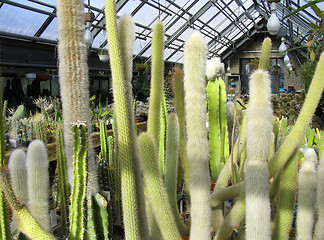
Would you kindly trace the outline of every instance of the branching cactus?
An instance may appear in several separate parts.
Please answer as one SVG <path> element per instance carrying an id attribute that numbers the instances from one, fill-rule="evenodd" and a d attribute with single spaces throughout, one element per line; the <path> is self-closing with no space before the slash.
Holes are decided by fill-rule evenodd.
<path id="1" fill-rule="evenodd" d="M 89 85 L 87 59 L 87 49 L 84 40 L 84 17 L 83 2 L 78 0 L 57 0 L 58 31 L 59 37 L 58 51 L 59 61 L 59 74 L 62 103 L 64 131 L 64 140 L 67 163 L 69 183 L 72 184 L 73 180 L 72 175 L 73 169 L 72 165 L 73 141 L 73 137 L 70 124 L 79 121 L 85 121 L 88 125 L 88 129 L 90 129 L 89 97 Z M 92 139 L 88 137 L 89 145 L 89 174 L 88 178 L 89 182 L 88 197 L 98 191 L 97 174 L 96 170 L 95 157 L 92 145 Z M 91 130 L 88 130 L 89 135 Z"/>
<path id="2" fill-rule="evenodd" d="M 272 130 L 271 83 L 270 78 L 268 73 L 263 70 L 257 70 L 252 74 L 250 81 L 250 99 L 247 111 L 248 122 L 247 123 L 247 141 L 246 149 L 247 153 L 246 178 L 246 236 L 248 240 L 265 239 L 271 240 L 270 211 L 269 186 L 269 174 L 267 166 L 270 150 L 270 145 Z M 271 44 L 270 39 L 266 39 L 263 43 L 263 45 L 270 45 L 267 49 L 271 50 Z"/>
<path id="3" fill-rule="evenodd" d="M 72 124 L 72 129 L 74 142 L 73 157 L 73 181 L 71 194 L 70 199 L 71 203 L 70 210 L 70 239 L 73 240 L 84 239 L 87 223 L 86 217 L 87 215 L 87 205 L 86 196 L 87 192 L 88 172 L 88 135 L 87 130 L 86 123 L 82 122 Z"/>
<path id="4" fill-rule="evenodd" d="M 316 194 L 316 182 L 317 174 L 314 159 L 316 159 L 316 152 L 312 149 L 308 149 L 306 153 L 304 153 L 305 159 L 299 172 L 298 187 L 299 185 L 298 192 L 298 196 L 297 219 L 296 223 L 297 225 L 297 240 L 309 240 L 313 239 L 314 217 L 315 212 Z"/>
<path id="5" fill-rule="evenodd" d="M 211 210 L 209 198 L 210 198 L 210 186 L 209 161 L 209 152 L 206 122 L 206 110 L 204 88 L 205 90 L 205 67 L 207 47 L 201 34 L 196 31 L 185 44 L 185 57 L 184 70 L 185 76 L 184 80 L 186 121 L 188 141 L 187 142 L 187 149 L 189 165 L 191 208 L 191 221 L 190 240 L 198 239 L 205 240 L 210 239 L 211 229 Z"/>
<path id="6" fill-rule="evenodd" d="M 27 175 L 26 162 L 26 154 L 22 149 L 18 149 L 14 151 L 10 155 L 8 168 L 10 173 L 11 185 L 12 187 L 16 197 L 19 202 L 24 205 L 27 205 L 28 201 Z M 18 226 L 17 220 L 16 217 L 13 219 L 16 226 Z"/>
<path id="7" fill-rule="evenodd" d="M 165 239 L 181 239 L 174 218 L 168 198 L 164 185 L 161 174 L 159 170 L 158 163 L 158 159 L 157 148 L 152 137 L 147 133 L 142 133 L 138 139 L 138 146 L 143 168 L 144 182 L 147 190 L 147 194 L 153 214 L 154 218 L 158 225 L 164 240 Z M 155 236 L 151 236 L 153 240 Z"/>
<path id="8" fill-rule="evenodd" d="M 116 10 L 115 0 L 106 0 L 105 11 L 107 29 L 107 33 L 109 48 L 113 90 L 114 100 L 114 113 L 117 125 L 117 142 L 119 166 L 118 165 L 120 175 L 121 195 L 123 207 L 123 217 L 126 239 L 147 239 L 148 229 L 145 210 L 142 206 L 144 205 L 144 197 L 143 188 L 141 189 L 140 176 L 140 167 L 137 159 L 136 146 L 136 138 L 133 117 L 131 96 L 129 95 L 129 91 L 125 84 L 126 78 L 117 35 Z M 137 198 L 138 195 L 142 200 L 140 204 Z"/>
<path id="9" fill-rule="evenodd" d="M 186 236 L 189 232 L 189 228 L 182 222 L 178 208 L 177 203 L 177 183 L 178 161 L 179 134 L 179 128 L 178 119 L 176 114 L 173 113 L 169 115 L 168 121 L 167 134 L 166 148 L 165 171 L 165 184 L 168 197 L 171 207 L 173 215 L 181 235 Z"/>
<path id="10" fill-rule="evenodd" d="M 324 196 L 324 153 L 323 151 L 319 164 L 318 170 L 317 187 L 317 210 L 318 214 L 317 227 L 317 239 L 320 240 L 320 239 L 324 239 L 324 200 L 323 202 Z"/>
<path id="11" fill-rule="evenodd" d="M 9 220 L 8 213 L 8 207 L 5 201 L 4 196 L 2 191 L 0 191 L 0 235 L 1 239 L 5 240 L 9 240 L 10 238 Z M 1 113 L 0 120 L 0 169 L 4 166 L 6 165 L 5 158 L 5 144 L 4 125 L 5 127 L 4 120 L 3 108 L 2 87 L 2 82 L 3 80 L 0 75 L 0 115 Z"/>
<path id="12" fill-rule="evenodd" d="M 27 152 L 26 164 L 27 166 L 27 175 L 28 197 L 28 202 L 27 206 L 32 216 L 33 216 L 43 229 L 49 232 L 50 230 L 49 200 L 49 171 L 48 173 L 49 162 L 47 153 L 47 149 L 43 141 L 37 140 L 33 140 L 29 145 Z"/>

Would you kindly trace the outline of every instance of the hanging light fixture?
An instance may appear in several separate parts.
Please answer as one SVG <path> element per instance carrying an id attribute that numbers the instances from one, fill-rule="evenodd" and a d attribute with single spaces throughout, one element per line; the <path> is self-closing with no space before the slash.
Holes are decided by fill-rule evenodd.
<path id="1" fill-rule="evenodd" d="M 270 35 L 276 35 L 278 32 L 280 28 L 280 23 L 279 19 L 276 14 L 276 9 L 277 9 L 276 5 L 276 1 L 272 1 L 268 0 L 268 2 L 271 2 L 271 15 L 269 19 L 268 18 L 267 29 Z"/>
<path id="2" fill-rule="evenodd" d="M 279 47 L 279 53 L 282 54 L 286 51 L 287 51 L 287 47 L 285 41 L 285 37 L 282 37 L 281 39 L 281 43 Z"/>
<path id="3" fill-rule="evenodd" d="M 91 12 L 90 7 L 90 0 L 88 0 L 88 12 L 85 13 L 85 21 L 86 27 L 85 25 L 84 39 L 85 43 L 88 48 L 91 48 L 92 44 L 94 39 L 90 29 L 91 27 L 91 25 L 94 19 L 94 14 Z"/>
<path id="4" fill-rule="evenodd" d="M 287 66 L 288 63 L 290 63 L 290 59 L 288 55 L 286 54 L 284 58 L 284 62 Z"/>

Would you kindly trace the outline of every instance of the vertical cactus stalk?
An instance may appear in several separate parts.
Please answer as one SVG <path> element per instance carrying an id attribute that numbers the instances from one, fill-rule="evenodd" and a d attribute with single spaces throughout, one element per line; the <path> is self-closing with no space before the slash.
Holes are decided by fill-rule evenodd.
<path id="1" fill-rule="evenodd" d="M 7 171 L 3 167 L 0 171 L 0 182 L 1 188 L 5 195 L 7 201 L 10 206 L 14 211 L 17 217 L 19 225 L 18 224 L 18 229 L 31 239 L 38 240 L 55 240 L 56 238 L 51 234 L 45 231 L 30 214 L 27 208 L 18 202 L 12 189 Z M 6 239 L 5 237 L 1 239 Z"/>
<path id="2" fill-rule="evenodd" d="M 176 114 L 173 113 L 169 115 L 168 122 L 167 132 L 166 151 L 165 174 L 165 183 L 167 194 L 171 207 L 172 212 L 178 228 L 182 236 L 188 235 L 189 231 L 188 227 L 184 224 L 180 217 L 180 215 L 177 204 L 177 181 L 178 159 L 179 137 L 179 128 L 178 119 Z"/>
<path id="3" fill-rule="evenodd" d="M 70 239 L 73 240 L 83 239 L 85 236 L 85 231 L 87 224 L 87 203 L 86 199 L 88 178 L 88 147 L 88 134 L 86 125 L 87 123 L 83 122 L 80 122 L 72 124 L 72 129 L 74 142 L 73 157 L 73 181 L 71 194 L 70 199 L 71 203 L 70 208 Z"/>
<path id="4" fill-rule="evenodd" d="M 152 135 L 157 147 L 159 142 L 160 126 L 160 119 L 162 95 L 163 90 L 164 74 L 164 60 L 163 56 L 164 48 L 164 28 L 162 22 L 157 22 L 154 26 L 153 30 L 152 49 L 152 59 L 151 74 L 150 95 L 150 99 L 148 116 L 147 127 L 147 131 Z"/>
<path id="5" fill-rule="evenodd" d="M 184 83 L 185 95 L 185 103 L 187 134 L 188 138 L 187 145 L 187 149 L 189 165 L 191 208 L 191 222 L 190 239 L 198 239 L 205 240 L 210 239 L 211 229 L 211 221 L 210 192 L 210 183 L 211 185 L 209 170 L 209 152 L 206 122 L 206 110 L 204 89 L 205 87 L 205 68 L 207 51 L 207 47 L 201 34 L 196 31 L 189 39 L 185 45 L 184 73 L 185 73 Z"/>
<path id="6" fill-rule="evenodd" d="M 160 172 L 161 172 L 163 177 L 164 177 L 165 171 L 165 155 L 166 141 L 166 137 L 168 121 L 168 112 L 167 108 L 165 94 L 163 90 L 162 95 L 161 109 L 160 118 L 160 127 L 159 146 L 159 150 L 158 155 Z"/>
<path id="7" fill-rule="evenodd" d="M 88 123 L 88 134 L 90 134 L 89 90 L 89 85 L 87 59 L 87 49 L 84 40 L 84 19 L 83 2 L 78 0 L 57 0 L 57 9 L 59 42 L 58 47 L 60 88 L 61 92 L 64 130 L 64 141 L 67 160 L 68 178 L 71 185 L 73 181 L 72 176 L 73 169 L 72 164 L 73 142 L 73 137 L 71 129 L 71 124 L 81 120 Z M 95 155 L 92 145 L 92 139 L 88 137 L 89 145 L 89 156 L 88 197 L 98 191 L 97 174 L 96 170 Z"/>
<path id="8" fill-rule="evenodd" d="M 0 191 L 0 235 L 1 239 L 5 240 L 9 240 L 10 238 L 9 218 L 8 215 L 8 207 L 5 201 L 4 196 L 2 191 Z M 0 114 L 1 112 L 0 121 L 0 169 L 4 166 L 6 166 L 5 157 L 5 142 L 4 125 L 5 127 L 4 120 L 3 108 L 2 87 L 2 83 L 3 79 L 0 75 Z"/>
<path id="9" fill-rule="evenodd" d="M 11 185 L 13 189 L 15 195 L 17 199 L 21 204 L 26 205 L 27 205 L 28 201 L 27 175 L 26 162 L 26 153 L 21 149 L 17 149 L 12 152 L 9 159 L 9 163 L 8 168 L 10 175 Z M 18 225 L 17 218 L 14 213 L 13 223 L 14 222 L 16 228 Z"/>
<path id="10" fill-rule="evenodd" d="M 190 204 L 189 180 L 189 169 L 187 153 L 186 148 L 186 138 L 185 121 L 185 117 L 184 88 L 183 84 L 184 76 L 183 71 L 179 69 L 176 69 L 172 76 L 171 86 L 175 99 L 176 112 L 178 117 L 179 127 L 179 151 L 180 159 L 183 171 L 187 198 L 187 203 Z"/>
<path id="11" fill-rule="evenodd" d="M 163 239 L 181 239 L 179 232 L 177 228 L 168 198 L 163 182 L 161 174 L 159 170 L 158 163 L 157 148 L 153 139 L 148 133 L 142 133 L 138 139 L 138 143 L 139 153 L 142 161 L 144 180 L 145 185 L 147 190 L 147 194 L 153 214 L 154 218 L 158 225 L 162 235 L 163 235 Z M 154 239 L 155 236 L 150 236 Z"/>
<path id="12" fill-rule="evenodd" d="M 50 186 L 49 181 L 49 174 L 48 169 L 49 163 L 47 151 L 45 144 L 39 140 L 33 140 L 29 145 L 27 152 L 26 164 L 27 168 L 27 175 L 28 197 L 28 202 L 27 206 L 31 214 L 36 220 L 43 229 L 49 232 L 50 230 L 49 200 L 49 190 Z"/>
<path id="13" fill-rule="evenodd" d="M 56 131 L 57 155 L 57 171 L 59 182 L 59 192 L 61 217 L 62 233 L 65 235 L 69 234 L 68 233 L 68 199 L 69 189 L 67 175 L 66 163 L 66 159 L 64 149 L 63 131 L 61 123 L 60 122 Z"/>
<path id="14" fill-rule="evenodd" d="M 139 189 L 141 184 L 138 184 L 141 180 L 139 176 L 140 172 L 140 167 L 137 159 L 136 146 L 136 138 L 134 128 L 134 115 L 132 111 L 132 100 L 131 102 L 128 88 L 125 85 L 126 78 L 117 35 L 116 10 L 115 0 L 106 0 L 105 11 L 108 42 L 109 46 L 110 60 L 113 81 L 114 109 L 117 126 L 117 132 L 118 164 L 120 176 L 121 191 L 121 195 L 123 207 L 123 219 L 125 231 L 125 239 L 147 239 L 148 229 L 145 219 L 141 223 L 141 228 L 139 219 L 146 216 L 144 208 L 139 209 L 139 205 L 144 205 L 143 200 L 140 204 L 137 197 L 138 196 L 137 192 L 141 191 L 140 195 L 144 196 L 143 189 Z"/>
<path id="15" fill-rule="evenodd" d="M 101 153 L 101 157 L 107 160 L 108 160 L 108 138 L 106 122 L 106 121 L 101 120 L 103 121 L 100 121 L 100 141 Z"/>
<path id="16" fill-rule="evenodd" d="M 318 62 L 315 73 L 302 108 L 293 128 L 291 130 L 289 134 L 283 143 L 276 152 L 273 156 L 269 162 L 269 167 L 270 176 L 274 176 L 285 164 L 286 162 L 293 153 L 297 147 L 299 147 L 302 140 L 306 131 L 310 121 L 312 118 L 314 113 L 322 94 L 324 87 L 323 74 L 324 76 L 324 53 L 322 53 Z"/>
<path id="17" fill-rule="evenodd" d="M 248 115 L 247 130 L 246 151 L 247 155 L 246 175 L 246 238 L 253 240 L 259 239 L 270 240 L 271 238 L 270 210 L 269 187 L 269 174 L 267 166 L 270 150 L 270 144 L 272 132 L 272 127 L 271 88 L 271 81 L 268 73 L 263 70 L 257 70 L 252 74 L 250 81 L 250 100 L 247 112 Z M 263 43 L 263 48 L 268 45 L 267 49 L 271 48 L 271 42 L 266 39 Z M 262 51 L 261 56 L 263 57 L 264 53 Z"/>
<path id="18" fill-rule="evenodd" d="M 277 240 L 289 240 L 289 235 L 292 225 L 293 218 L 295 206 L 295 200 L 296 196 L 298 175 L 296 174 L 298 170 L 298 153 L 297 151 L 292 157 L 286 164 L 283 172 L 281 177 L 282 181 L 280 182 L 279 197 L 277 210 L 276 215 L 275 226 L 272 239 Z"/>
<path id="19" fill-rule="evenodd" d="M 259 64 L 258 69 L 266 71 L 268 69 L 269 65 L 270 56 L 271 48 L 271 39 L 268 37 L 264 39 L 261 49 L 261 53 L 262 53 L 259 60 Z"/>
<path id="20" fill-rule="evenodd" d="M 323 151 L 319 164 L 318 170 L 317 189 L 317 193 L 316 191 L 317 197 L 317 210 L 318 214 L 317 227 L 317 239 L 324 239 L 324 200 L 323 202 L 324 196 L 324 183 L 323 185 L 324 179 L 324 153 Z"/>
<path id="21" fill-rule="evenodd" d="M 317 157 L 314 149 L 308 149 L 305 155 L 305 159 L 299 172 L 298 185 L 298 197 L 297 218 L 296 222 L 297 228 L 297 233 L 296 240 L 309 240 L 313 239 L 314 216 L 315 212 L 316 194 L 316 181 L 317 176 L 316 169 L 314 161 Z"/>

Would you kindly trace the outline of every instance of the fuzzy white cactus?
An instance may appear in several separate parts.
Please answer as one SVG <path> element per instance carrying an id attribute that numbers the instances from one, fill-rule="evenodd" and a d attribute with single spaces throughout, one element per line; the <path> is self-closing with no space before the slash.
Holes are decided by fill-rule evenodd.
<path id="1" fill-rule="evenodd" d="M 320 160 L 320 161 L 318 169 L 317 188 L 317 211 L 318 215 L 317 226 L 317 239 L 320 240 L 324 239 L 324 200 L 323 202 L 324 196 L 324 151 Z"/>
<path id="2" fill-rule="evenodd" d="M 191 221 L 190 240 L 205 240 L 210 239 L 211 225 L 210 189 L 209 156 L 209 150 L 206 123 L 206 110 L 204 89 L 205 87 L 205 64 L 207 51 L 207 47 L 201 34 L 196 31 L 189 39 L 185 45 L 184 70 L 185 76 L 184 80 L 185 98 L 185 103 L 187 134 L 188 139 L 187 144 L 187 149 L 189 165 L 189 179 L 191 203 Z"/>
<path id="3" fill-rule="evenodd" d="M 246 237 L 250 240 L 258 240 L 256 239 L 271 240 L 270 212 L 269 185 L 269 174 L 267 166 L 267 161 L 269 157 L 271 136 L 272 132 L 272 125 L 271 121 L 272 117 L 271 98 L 271 83 L 269 75 L 265 70 L 258 70 L 251 76 L 250 83 L 250 101 L 247 113 L 248 120 L 247 127 L 247 144 L 246 148 L 247 154 L 246 179 Z"/>
<path id="4" fill-rule="evenodd" d="M 39 140 L 35 140 L 30 143 L 27 152 L 27 157 L 26 161 L 27 171 L 28 200 L 28 208 L 31 214 L 42 228 L 46 231 L 50 231 L 49 199 L 49 173 L 48 171 L 49 163 L 47 151 L 45 144 Z"/>
<path id="5" fill-rule="evenodd" d="M 317 158 L 315 151 L 307 150 L 304 155 L 305 159 L 299 172 L 298 187 L 299 185 L 298 196 L 297 219 L 296 224 L 297 222 L 297 240 L 309 240 L 313 239 L 314 217 L 315 212 L 316 192 L 316 182 L 317 174 L 314 160 Z"/>
<path id="6" fill-rule="evenodd" d="M 211 60 L 207 60 L 206 65 L 206 76 L 208 80 L 212 80 L 216 78 L 217 77 L 221 77 L 224 73 L 224 65 L 221 61 L 219 57 L 216 57 L 214 58 L 209 59 Z"/>

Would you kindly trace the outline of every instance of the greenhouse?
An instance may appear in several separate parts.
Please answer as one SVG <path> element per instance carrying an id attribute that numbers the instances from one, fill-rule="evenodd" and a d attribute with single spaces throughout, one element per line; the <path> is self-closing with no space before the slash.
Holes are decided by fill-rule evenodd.
<path id="1" fill-rule="evenodd" d="M 182 240 L 214 240 L 239 239 L 255 240 L 324 239 L 324 52 L 324 0 L 280 0 L 212 0 L 0 0 L 0 195 L 0 239 L 71 239 Z"/>

